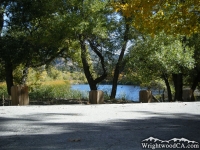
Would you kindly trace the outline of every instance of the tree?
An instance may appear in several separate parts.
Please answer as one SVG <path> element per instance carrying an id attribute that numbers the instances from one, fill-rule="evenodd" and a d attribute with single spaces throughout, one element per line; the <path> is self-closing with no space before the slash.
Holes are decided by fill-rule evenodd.
<path id="1" fill-rule="evenodd" d="M 199 32 L 200 24 L 199 19 L 200 9 L 199 11 L 200 5 L 200 1 L 196 0 L 172 0 L 174 1 L 168 0 L 150 0 L 152 1 L 137 0 L 131 1 L 133 0 L 126 0 L 124 4 L 124 2 L 120 0 L 118 1 L 115 0 L 111 2 L 113 2 L 113 6 L 115 7 L 116 11 L 122 11 L 124 16 L 129 17 L 131 16 L 135 18 L 134 19 L 132 24 L 135 28 L 144 33 L 148 33 L 152 35 L 154 35 L 159 32 L 163 30 L 166 34 L 179 35 L 191 35 L 195 33 Z"/>
<path id="2" fill-rule="evenodd" d="M 188 76 L 187 81 L 190 86 L 191 90 L 191 101 L 195 101 L 194 92 L 198 86 L 200 81 L 200 63 L 199 59 L 200 53 L 200 36 L 199 34 L 195 34 L 186 40 L 189 42 L 187 44 L 188 46 L 194 48 L 194 53 L 195 65 L 194 69 L 189 72 Z"/>
<path id="3" fill-rule="evenodd" d="M 172 101 L 172 97 L 170 85 L 168 78 L 169 78 L 171 74 L 173 77 L 175 88 L 175 100 L 182 100 L 182 94 L 180 89 L 182 89 L 182 76 L 185 72 L 194 68 L 195 62 L 194 57 L 193 59 L 194 53 L 194 49 L 184 45 L 184 47 L 181 38 L 177 38 L 172 36 L 166 36 L 165 34 L 161 33 L 160 35 L 156 35 L 154 38 L 150 37 L 146 37 L 145 40 L 140 40 L 133 49 L 130 53 L 129 59 L 130 63 L 129 66 L 135 69 L 137 75 L 141 77 L 142 82 L 150 82 L 151 80 L 155 80 L 158 78 L 160 78 L 164 80 L 168 93 L 168 97 L 169 101 Z"/>
<path id="4" fill-rule="evenodd" d="M 97 1 L 83 1 L 83 3 L 82 3 L 84 7 L 82 15 L 83 20 L 81 22 L 86 24 L 86 27 L 83 27 L 83 32 L 79 32 L 79 40 L 81 48 L 81 56 L 84 72 L 85 74 L 91 90 L 97 90 L 97 84 L 104 80 L 106 78 L 107 74 L 105 66 L 105 62 L 103 54 L 101 51 L 104 48 L 103 43 L 107 38 L 106 27 L 105 29 L 106 23 L 106 18 L 104 12 L 105 14 L 105 9 L 104 9 L 106 4 L 105 2 Z M 97 76 L 95 79 L 91 72 L 89 62 L 88 64 L 87 55 L 87 47 L 96 54 L 97 58 L 100 60 L 102 69 L 102 74 Z"/>
<path id="5" fill-rule="evenodd" d="M 97 84 L 104 80 L 107 75 L 105 63 L 105 54 L 112 50 L 111 45 L 116 41 L 111 41 L 108 28 L 114 28 L 113 22 L 109 21 L 110 8 L 106 7 L 108 1 L 98 1 L 100 0 L 92 1 L 88 0 L 80 1 L 62 1 L 62 5 L 58 4 L 54 5 L 56 0 L 50 2 L 44 1 L 35 3 L 32 1 L 15 1 L 8 5 L 7 14 L 10 12 L 7 29 L 5 36 L 6 35 L 13 40 L 20 40 L 18 47 L 13 49 L 18 51 L 21 54 L 25 54 L 28 58 L 19 60 L 20 57 L 13 57 L 18 59 L 17 60 L 7 59 L 5 60 L 12 60 L 12 64 L 18 65 L 22 63 L 25 67 L 24 72 L 26 73 L 27 68 L 32 67 L 36 67 L 48 63 L 58 56 L 68 57 L 67 56 L 66 50 L 74 54 L 80 50 L 83 67 L 86 77 L 91 88 L 91 90 L 97 90 Z M 91 57 L 91 50 L 96 55 L 102 67 L 97 76 L 93 75 L 93 70 L 89 62 L 88 57 Z M 10 57 L 10 53 L 6 53 L 6 48 L 3 53 L 9 57 L 4 57 L 4 59 Z M 37 12 L 32 11 L 37 7 Z M 53 10 L 52 6 L 58 6 Z M 79 42 L 79 47 L 77 47 L 77 42 Z M 24 80 L 25 75 L 21 76 Z M 13 82 L 11 78 L 9 82 Z M 111 23 L 113 27 L 110 27 Z M 4 41 L 7 41 L 6 37 Z M 10 90 L 10 84 L 8 88 Z"/>
<path id="6" fill-rule="evenodd" d="M 123 59 L 125 52 L 126 51 L 128 42 L 130 37 L 129 38 L 130 27 L 129 22 L 129 18 L 128 20 L 125 16 L 123 23 L 124 21 L 125 26 L 124 24 L 124 32 L 122 33 L 123 37 L 122 45 L 121 48 L 119 57 L 117 62 L 115 66 L 113 79 L 112 84 L 111 96 L 110 97 L 111 99 L 115 99 L 117 88 L 117 84 L 119 76 L 120 73 L 123 67 Z"/>
<path id="7" fill-rule="evenodd" d="M 67 50 L 67 42 L 63 40 L 67 36 L 58 35 L 62 32 L 60 27 L 60 23 L 59 19 L 56 14 L 59 7 L 54 6 L 59 6 L 56 0 L 48 1 L 28 1 L 24 0 L 20 1 L 16 0 L 11 0 L 6 2 L 3 6 L 5 7 L 3 14 L 7 16 L 3 18 L 3 22 L 4 28 L 2 35 L 1 40 L 2 45 L 0 53 L 1 53 L 0 57 L 4 63 L 7 87 L 9 95 L 11 94 L 11 87 L 13 84 L 13 77 L 12 73 L 15 67 L 21 64 L 23 64 L 25 67 L 22 78 L 22 83 L 25 83 L 25 79 L 27 72 L 27 70 L 30 66 L 35 67 L 42 65 L 51 61 L 59 55 L 63 53 Z"/>
<path id="8" fill-rule="evenodd" d="M 200 27 L 199 16 L 200 1 L 190 0 L 192 1 L 177 0 L 173 1 L 167 0 L 163 0 L 161 1 L 159 0 L 146 1 L 138 0 L 133 1 L 129 0 L 125 1 L 118 0 L 120 1 L 112 1 L 116 11 L 122 11 L 124 16 L 129 17 L 133 17 L 134 19 L 132 25 L 142 33 L 149 34 L 153 37 L 157 34 L 162 31 L 169 35 L 178 36 L 182 35 L 183 36 L 190 36 L 195 33 L 198 33 Z M 176 92 L 175 96 L 177 100 L 182 100 L 182 95 L 180 95 L 182 92 L 182 85 L 178 83 L 182 83 L 182 74 L 174 74 L 173 76 Z M 182 42 L 184 43 L 184 37 Z M 178 96 L 177 93 L 181 93 Z"/>
<path id="9" fill-rule="evenodd" d="M 107 1 L 95 0 L 96 1 L 86 0 L 77 1 L 72 0 L 74 1 L 66 1 L 66 4 L 64 8 L 63 12 L 64 13 L 58 14 L 62 16 L 63 22 L 68 22 L 69 19 L 73 18 L 73 19 L 69 26 L 70 26 L 72 30 L 71 30 L 70 34 L 71 38 L 71 43 L 79 43 L 79 47 L 74 47 L 76 48 L 75 52 L 80 50 L 81 54 L 81 56 L 82 66 L 86 77 L 91 90 L 97 90 L 97 84 L 104 80 L 106 78 L 107 74 L 106 70 L 104 54 L 107 50 L 106 44 L 105 44 L 108 39 L 108 32 L 106 27 L 107 25 L 107 13 L 110 12 L 106 9 Z M 94 73 L 94 70 L 95 71 L 93 66 L 95 62 L 100 62 L 100 67 L 101 65 L 100 71 Z M 91 63 L 90 59 L 93 59 L 93 62 Z M 95 60 L 94 57 L 94 56 L 91 55 L 95 55 Z M 73 50 L 73 47 L 70 48 Z"/>

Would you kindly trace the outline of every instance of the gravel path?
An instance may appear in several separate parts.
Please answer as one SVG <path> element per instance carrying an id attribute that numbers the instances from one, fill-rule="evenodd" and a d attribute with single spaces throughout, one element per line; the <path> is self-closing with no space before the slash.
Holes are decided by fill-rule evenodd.
<path id="1" fill-rule="evenodd" d="M 193 102 L 189 103 L 149 103 L 144 104 L 140 103 L 132 104 L 113 104 L 91 105 L 64 105 L 42 106 L 5 106 L 0 107 L 0 150 L 8 149 L 19 150 L 23 149 L 26 150 L 42 150 L 40 149 L 48 150 L 55 149 L 78 150 L 138 150 L 143 149 L 141 143 L 145 138 L 154 137 L 163 140 L 169 140 L 173 138 L 185 138 L 191 141 L 195 141 L 200 143 L 200 102 Z"/>

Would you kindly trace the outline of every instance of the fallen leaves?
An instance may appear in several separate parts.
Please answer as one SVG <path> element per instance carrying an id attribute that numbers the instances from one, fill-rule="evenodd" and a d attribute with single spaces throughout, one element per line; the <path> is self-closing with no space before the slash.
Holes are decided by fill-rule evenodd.
<path id="1" fill-rule="evenodd" d="M 69 142 L 80 142 L 82 140 L 79 138 L 75 138 L 77 139 L 68 139 Z"/>

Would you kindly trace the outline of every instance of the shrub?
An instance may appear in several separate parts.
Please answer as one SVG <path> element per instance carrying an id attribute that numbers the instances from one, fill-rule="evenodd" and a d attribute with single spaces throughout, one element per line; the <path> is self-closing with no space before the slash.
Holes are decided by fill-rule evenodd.
<path id="1" fill-rule="evenodd" d="M 4 95 L 5 99 L 7 97 L 8 98 L 9 97 L 7 93 L 7 88 L 5 83 L 0 83 L 0 100 Z"/>
<path id="2" fill-rule="evenodd" d="M 40 84 L 32 85 L 30 88 L 30 93 L 29 95 L 30 99 L 49 99 L 60 98 L 64 98 L 64 96 L 67 90 L 69 90 L 70 86 L 69 82 L 64 80 L 58 80 L 54 81 L 50 81 L 42 82 Z"/>

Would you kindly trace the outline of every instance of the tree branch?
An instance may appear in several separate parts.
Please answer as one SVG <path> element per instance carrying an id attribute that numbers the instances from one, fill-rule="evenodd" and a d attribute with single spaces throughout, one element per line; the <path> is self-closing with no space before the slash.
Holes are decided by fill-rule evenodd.
<path id="1" fill-rule="evenodd" d="M 98 83 L 105 79 L 107 77 L 107 73 L 105 67 L 105 63 L 104 58 L 102 54 L 103 53 L 100 53 L 98 49 L 96 44 L 94 44 L 96 43 L 90 40 L 88 40 L 89 43 L 91 48 L 97 55 L 100 59 L 102 68 L 103 70 L 103 74 L 99 77 L 95 79 L 95 82 Z"/>

